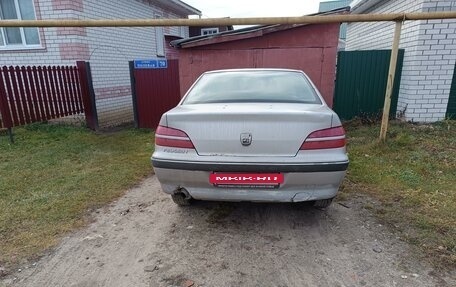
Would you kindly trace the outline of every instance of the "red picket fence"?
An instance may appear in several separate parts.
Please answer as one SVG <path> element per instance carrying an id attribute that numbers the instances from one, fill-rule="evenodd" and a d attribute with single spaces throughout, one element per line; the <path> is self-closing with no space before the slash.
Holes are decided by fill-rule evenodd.
<path id="1" fill-rule="evenodd" d="M 76 66 L 69 66 L 19 67 L 5 66 L 0 69 L 0 127 L 7 128 L 69 116 L 86 112 L 86 118 L 93 110 L 91 103 L 88 81 L 86 65 L 83 61 L 81 68 L 79 68 L 81 63 Z M 95 125 L 88 121 L 88 126 L 95 129 Z"/>

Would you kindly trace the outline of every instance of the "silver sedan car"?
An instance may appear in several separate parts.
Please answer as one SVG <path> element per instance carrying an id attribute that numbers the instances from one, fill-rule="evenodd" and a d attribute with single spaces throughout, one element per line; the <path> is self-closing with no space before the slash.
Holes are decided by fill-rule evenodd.
<path id="1" fill-rule="evenodd" d="M 337 114 L 329 108 L 312 82 L 302 71 L 279 69 L 237 69 L 206 72 L 196 81 L 176 107 L 163 114 L 155 134 L 155 151 L 152 156 L 152 164 L 163 191 L 171 195 L 174 202 L 180 205 L 188 205 L 193 200 L 276 202 L 293 202 L 312 201 L 317 207 L 328 207 L 335 196 L 344 177 L 348 166 L 345 144 L 345 133 Z"/>

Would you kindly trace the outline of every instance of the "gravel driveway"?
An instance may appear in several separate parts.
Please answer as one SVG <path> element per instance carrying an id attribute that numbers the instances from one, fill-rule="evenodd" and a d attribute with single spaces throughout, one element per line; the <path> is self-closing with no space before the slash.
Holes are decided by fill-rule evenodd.
<path id="1" fill-rule="evenodd" d="M 243 286 L 456 286 L 454 274 L 448 274 L 444 277 L 439 276 L 427 265 L 417 260 L 410 248 L 377 222 L 362 208 L 364 199 L 358 198 L 334 204 L 326 210 L 318 210 L 302 204 L 269 204 L 201 202 L 189 208 L 180 208 L 172 203 L 171 199 L 161 192 L 157 180 L 153 175 L 116 202 L 94 214 L 94 223 L 87 228 L 66 237 L 54 251 L 33 265 L 27 266 L 13 276 L 5 279 L 3 284 L 17 286 Z"/>

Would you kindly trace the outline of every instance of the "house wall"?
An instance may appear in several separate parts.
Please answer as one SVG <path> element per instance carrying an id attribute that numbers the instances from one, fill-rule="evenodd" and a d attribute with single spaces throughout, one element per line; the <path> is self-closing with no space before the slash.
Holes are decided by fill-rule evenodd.
<path id="1" fill-rule="evenodd" d="M 405 49 L 404 62 L 398 102 L 398 112 L 403 113 L 406 120 L 422 122 L 431 122 L 444 119 L 449 96 L 449 92 L 456 58 L 456 39 L 455 34 L 456 20 L 428 20 L 424 21 L 408 21 L 404 23 L 401 35 L 400 48 Z M 347 33 L 346 50 L 391 49 L 394 30 L 394 23 L 376 22 L 378 23 L 352 23 L 348 25 Z M 456 1 L 418 0 L 390 0 L 381 2 L 363 13 L 385 13 L 443 11 L 456 10 Z"/>
<path id="2" fill-rule="evenodd" d="M 333 1 L 335 0 L 331 1 L 327 1 L 321 2 L 319 4 L 319 12 L 325 12 L 350 6 L 351 1 L 353 0 L 339 0 Z M 346 37 L 347 24 L 342 22 L 340 29 L 340 33 L 339 38 L 345 41 Z"/>
<path id="3" fill-rule="evenodd" d="M 180 37 L 165 35 L 165 55 L 167 59 L 179 59 L 179 50 L 171 45 L 171 43 L 172 41 L 180 39 Z"/>
<path id="4" fill-rule="evenodd" d="M 91 64 L 94 87 L 97 100 L 97 107 L 100 125 L 106 126 L 119 124 L 133 121 L 133 113 L 130 80 L 130 75 L 128 61 L 136 59 L 145 59 L 157 57 L 155 28 L 147 27 L 137 27 L 131 28 L 118 27 L 114 28 L 87 28 L 87 38 L 90 54 L 88 59 Z M 116 1 L 114 6 L 110 0 L 84 0 L 85 8 L 84 16 L 90 19 L 140 18 L 152 18 L 158 16 L 169 18 L 179 18 L 183 17 L 162 9 L 145 1 L 132 1 L 126 0 Z M 164 34 L 185 37 L 188 33 L 188 29 L 182 29 L 178 27 L 157 28 L 163 29 Z"/>
<path id="5" fill-rule="evenodd" d="M 181 92 L 182 96 L 191 85 L 203 72 L 220 69 L 239 68 L 283 68 L 303 70 L 317 86 L 328 105 L 332 106 L 332 102 L 334 90 L 335 70 L 339 30 L 339 24 L 324 24 L 320 25 L 307 25 L 285 30 L 277 31 L 264 34 L 260 31 L 242 35 L 231 35 L 222 37 L 210 38 L 204 42 L 207 44 L 192 47 L 188 46 L 181 49 L 179 54 L 180 58 L 179 64 Z M 232 37 L 233 41 L 219 43 L 216 41 L 226 37 Z"/>
<path id="6" fill-rule="evenodd" d="M 61 57 L 61 48 L 64 51 L 70 47 L 71 43 L 83 43 L 83 38 L 77 33 L 70 32 L 82 28 L 39 28 L 42 48 L 30 50 L 0 50 L 0 66 L 7 65 L 75 65 L 75 60 L 68 57 Z M 36 19 L 73 19 L 77 18 L 77 11 L 72 9 L 66 9 L 66 6 L 58 5 L 56 0 L 34 0 Z M 73 54 L 79 53 L 79 50 Z"/>
<path id="7" fill-rule="evenodd" d="M 110 126 L 133 121 L 133 114 L 128 60 L 157 57 L 156 40 L 156 28 L 119 28 L 49 28 L 41 29 L 42 33 L 41 39 L 43 48 L 38 50 L 0 51 L 0 65 L 74 65 L 77 60 L 89 61 L 91 65 L 93 81 L 100 126 Z M 165 10 L 146 1 L 119 0 L 114 2 L 105 0 L 34 0 L 38 19 L 106 19 L 129 18 L 151 18 L 157 15 L 168 18 L 182 18 L 186 17 Z M 183 37 L 188 37 L 188 28 L 174 27 L 165 27 L 162 34 Z"/>

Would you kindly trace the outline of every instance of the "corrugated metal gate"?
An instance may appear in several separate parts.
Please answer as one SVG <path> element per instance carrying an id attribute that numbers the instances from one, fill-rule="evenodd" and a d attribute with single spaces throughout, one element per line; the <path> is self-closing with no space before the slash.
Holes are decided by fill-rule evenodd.
<path id="1" fill-rule="evenodd" d="M 176 106 L 180 100 L 179 70 L 178 65 L 178 60 L 167 60 L 167 68 L 153 69 L 134 69 L 134 62 L 130 62 L 130 66 L 132 86 L 133 104 L 134 110 L 135 126 L 141 128 L 156 128 L 163 113 Z"/>
<path id="2" fill-rule="evenodd" d="M 456 64 L 455 67 L 453 75 L 452 83 L 450 91 L 449 100 L 447 108 L 446 117 L 452 119 L 456 119 Z"/>
<path id="3" fill-rule="evenodd" d="M 390 50 L 367 50 L 365 51 L 342 51 L 338 53 L 338 57 L 334 103 L 333 108 L 341 119 L 348 120 L 357 116 L 368 117 L 376 116 L 382 113 L 385 95 L 391 52 Z M 395 116 L 396 112 L 404 54 L 404 50 L 400 48 L 399 52 L 391 104 L 390 116 Z"/>

